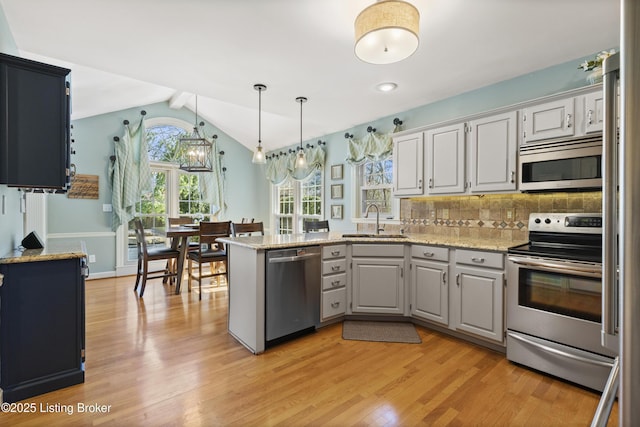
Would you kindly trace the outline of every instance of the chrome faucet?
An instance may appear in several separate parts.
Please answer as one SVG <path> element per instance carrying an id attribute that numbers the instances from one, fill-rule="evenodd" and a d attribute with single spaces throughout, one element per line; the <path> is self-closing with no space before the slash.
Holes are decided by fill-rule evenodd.
<path id="1" fill-rule="evenodd" d="M 379 219 L 379 207 L 374 203 L 368 205 L 365 214 L 364 218 L 368 218 L 368 216 L 370 208 L 374 207 L 376 211 L 376 234 L 378 234 L 383 230 L 380 226 Z"/>

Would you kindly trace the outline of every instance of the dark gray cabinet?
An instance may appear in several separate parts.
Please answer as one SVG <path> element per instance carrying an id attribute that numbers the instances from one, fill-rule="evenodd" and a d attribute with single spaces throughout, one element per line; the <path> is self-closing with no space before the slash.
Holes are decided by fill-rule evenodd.
<path id="1" fill-rule="evenodd" d="M 70 70 L 0 53 L 0 184 L 18 187 L 66 191 L 70 184 L 70 89 L 69 78 Z"/>
<path id="2" fill-rule="evenodd" d="M 85 302 L 85 291 L 83 271 L 84 263 L 83 257 L 57 260 L 0 264 L 0 273 L 4 275 L 3 282 L 0 288 L 0 384 L 5 402 L 14 402 L 61 388 L 84 382 Z"/>

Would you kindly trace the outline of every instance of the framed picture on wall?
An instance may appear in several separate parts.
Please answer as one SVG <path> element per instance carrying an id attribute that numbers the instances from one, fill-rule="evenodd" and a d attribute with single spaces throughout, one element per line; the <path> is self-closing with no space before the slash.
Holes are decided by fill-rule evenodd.
<path id="1" fill-rule="evenodd" d="M 336 165 L 332 165 L 331 168 L 331 179 L 334 180 L 339 180 L 343 179 L 343 164 L 340 164 Z"/>
<path id="2" fill-rule="evenodd" d="M 331 199 L 342 199 L 343 197 L 343 184 L 335 184 L 331 185 Z"/>
<path id="3" fill-rule="evenodd" d="M 331 205 L 331 219 L 343 219 L 343 205 Z"/>

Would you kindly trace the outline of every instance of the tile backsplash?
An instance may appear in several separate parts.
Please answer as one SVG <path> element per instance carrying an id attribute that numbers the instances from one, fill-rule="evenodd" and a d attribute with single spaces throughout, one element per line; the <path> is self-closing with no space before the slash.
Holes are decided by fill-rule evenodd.
<path id="1" fill-rule="evenodd" d="M 529 214 L 535 212 L 570 213 L 600 213 L 602 209 L 602 192 L 559 192 L 557 193 L 522 193 L 460 196 L 436 196 L 402 199 L 400 206 L 401 226 L 385 227 L 390 231 L 398 231 L 402 229 L 407 233 L 431 234 L 441 236 L 456 238 L 460 237 L 502 239 L 517 241 L 528 241 L 528 222 Z"/>

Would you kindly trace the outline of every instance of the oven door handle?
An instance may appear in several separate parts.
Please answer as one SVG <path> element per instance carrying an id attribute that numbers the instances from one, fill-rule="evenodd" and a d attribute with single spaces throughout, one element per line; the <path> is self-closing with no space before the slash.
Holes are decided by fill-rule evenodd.
<path id="1" fill-rule="evenodd" d="M 545 345 L 515 334 L 508 332 L 508 336 L 512 338 L 554 354 L 574 360 L 586 363 L 609 368 L 610 370 L 613 366 L 613 362 L 607 362 L 588 358 L 574 354 L 569 353 L 562 350 Z"/>
<path id="2" fill-rule="evenodd" d="M 516 264 L 532 267 L 538 270 L 567 274 L 567 273 L 574 274 L 579 276 L 595 278 L 601 278 L 602 274 L 601 267 L 574 264 L 539 260 L 532 260 L 528 258 L 509 256 L 508 260 Z"/>

